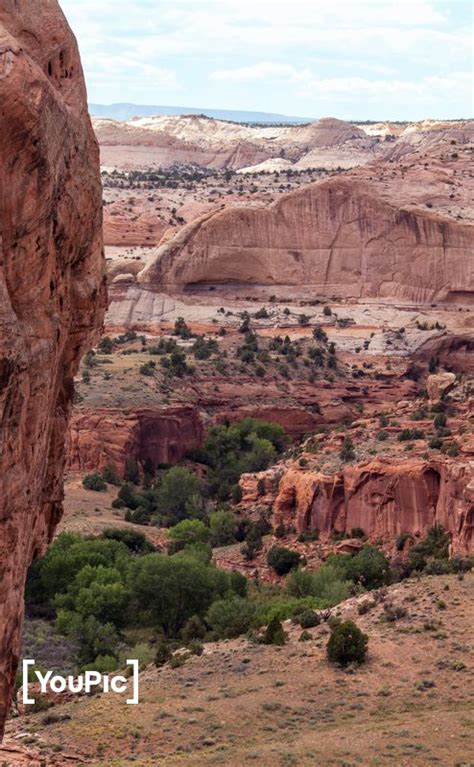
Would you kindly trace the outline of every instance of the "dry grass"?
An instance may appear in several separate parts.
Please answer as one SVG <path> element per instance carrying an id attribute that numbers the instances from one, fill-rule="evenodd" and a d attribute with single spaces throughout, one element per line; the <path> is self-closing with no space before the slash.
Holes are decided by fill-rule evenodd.
<path id="1" fill-rule="evenodd" d="M 72 719 L 43 727 L 41 713 L 10 724 L 9 732 L 34 733 L 49 765 L 72 764 L 63 754 L 79 755 L 90 767 L 122 767 L 127 764 L 202 767 L 206 765 L 300 767 L 320 765 L 421 767 L 471 764 L 474 721 L 472 690 L 472 629 L 474 614 L 474 573 L 459 581 L 456 576 L 429 577 L 392 586 L 388 592 L 392 603 L 406 608 L 406 616 L 388 624 L 381 604 L 359 616 L 355 599 L 344 605 L 343 614 L 352 616 L 369 635 L 369 661 L 357 670 L 344 671 L 331 667 L 324 656 L 328 632 L 326 625 L 311 630 L 312 640 L 299 643 L 300 628 L 290 627 L 290 640 L 284 648 L 259 647 L 241 639 L 206 646 L 205 656 L 193 658 L 178 670 L 148 668 L 141 677 L 141 702 L 138 710 L 113 697 L 99 697 L 61 706 L 61 713 L 69 713 Z M 442 612 L 437 605 L 441 598 L 448 605 Z"/>

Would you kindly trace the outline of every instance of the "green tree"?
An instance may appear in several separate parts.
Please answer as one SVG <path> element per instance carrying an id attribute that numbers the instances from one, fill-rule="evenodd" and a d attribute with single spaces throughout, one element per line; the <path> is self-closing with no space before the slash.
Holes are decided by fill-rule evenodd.
<path id="1" fill-rule="evenodd" d="M 163 476 L 155 494 L 157 510 L 171 521 L 177 522 L 189 516 L 198 516 L 201 510 L 200 505 L 203 488 L 200 479 L 183 467 L 177 466 L 168 470 Z"/>
<path id="2" fill-rule="evenodd" d="M 143 554 L 155 551 L 155 547 L 150 543 L 144 534 L 128 528 L 107 528 L 102 532 L 102 537 L 106 539 L 119 541 L 124 543 L 131 552 L 135 554 Z"/>
<path id="3" fill-rule="evenodd" d="M 277 615 L 275 615 L 269 623 L 263 637 L 263 644 L 271 645 L 282 646 L 287 642 L 287 635 L 283 628 L 282 624 Z"/>
<path id="4" fill-rule="evenodd" d="M 332 565 L 340 571 L 342 580 L 350 580 L 368 589 L 378 588 L 390 582 L 390 563 L 384 555 L 382 551 L 370 545 L 364 545 L 356 555 L 331 555 L 327 560 L 327 565 Z"/>
<path id="5" fill-rule="evenodd" d="M 220 600 L 213 603 L 206 614 L 206 621 L 212 630 L 218 638 L 232 638 L 247 632 L 253 624 L 256 616 L 256 607 L 254 603 L 244 598 L 236 596 L 230 599 Z"/>
<path id="6" fill-rule="evenodd" d="M 140 558 L 133 562 L 130 574 L 133 595 L 139 609 L 147 613 L 152 625 L 161 627 L 167 636 L 176 636 L 192 615 L 203 616 L 219 592 L 225 593 L 228 582 L 226 576 L 213 568 L 204 566 L 193 558 L 178 555 L 173 557 L 153 554 Z"/>
<path id="7" fill-rule="evenodd" d="M 210 530 L 201 520 L 193 519 L 185 519 L 169 529 L 169 536 L 174 545 L 174 550 L 177 551 L 193 544 L 207 543 L 210 536 Z"/>
<path id="8" fill-rule="evenodd" d="M 228 510 L 222 509 L 210 514 L 209 522 L 212 546 L 216 547 L 229 545 L 235 543 L 236 523 L 234 514 Z"/>

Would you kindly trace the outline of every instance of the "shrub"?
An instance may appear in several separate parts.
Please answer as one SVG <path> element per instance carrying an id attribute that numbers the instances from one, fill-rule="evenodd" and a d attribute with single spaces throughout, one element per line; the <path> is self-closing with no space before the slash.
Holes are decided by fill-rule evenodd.
<path id="1" fill-rule="evenodd" d="M 286 587 L 289 594 L 296 597 L 302 598 L 311 596 L 323 600 L 323 606 L 330 607 L 340 602 L 349 597 L 351 584 L 349 580 L 344 580 L 343 573 L 336 567 L 330 564 L 325 564 L 318 570 L 314 572 L 310 572 L 305 570 L 297 570 L 289 574 L 287 581 Z"/>
<path id="2" fill-rule="evenodd" d="M 328 339 L 327 335 L 323 329 L 322 330 L 321 326 L 318 326 L 314 329 L 313 334 L 313 338 L 317 341 L 321 343 L 326 343 Z"/>
<path id="3" fill-rule="evenodd" d="M 124 475 L 125 481 L 137 485 L 140 483 L 140 473 L 138 463 L 135 457 L 128 456 L 126 460 Z"/>
<path id="4" fill-rule="evenodd" d="M 168 644 L 163 641 L 158 644 L 154 662 L 157 667 L 160 667 L 164 665 L 171 659 L 172 655 L 171 651 Z"/>
<path id="5" fill-rule="evenodd" d="M 281 621 L 275 616 L 268 625 L 263 636 L 262 641 L 263 644 L 271 645 L 282 646 L 287 642 L 287 635 L 283 628 Z"/>
<path id="6" fill-rule="evenodd" d="M 447 419 L 445 414 L 443 413 L 437 413 L 433 421 L 435 428 L 439 429 L 445 427 L 446 425 Z"/>
<path id="7" fill-rule="evenodd" d="M 405 428 L 399 433 L 397 437 L 398 441 L 409 441 L 414 440 L 423 439 L 425 435 L 423 431 L 419 429 L 413 429 Z"/>
<path id="8" fill-rule="evenodd" d="M 331 316 L 332 314 L 332 310 L 330 306 L 326 305 L 323 309 L 323 314 L 326 316 Z"/>
<path id="9" fill-rule="evenodd" d="M 305 610 L 299 617 L 300 626 L 304 629 L 312 628 L 320 624 L 320 619 L 316 612 L 309 610 Z"/>
<path id="10" fill-rule="evenodd" d="M 81 482 L 86 489 L 98 492 L 102 492 L 107 489 L 107 485 L 103 478 L 101 474 L 96 472 L 96 473 L 86 475 Z"/>
<path id="11" fill-rule="evenodd" d="M 302 543 L 315 541 L 319 540 L 320 534 L 319 529 L 316 528 L 300 533 L 297 540 Z"/>
<path id="12" fill-rule="evenodd" d="M 300 558 L 298 553 L 284 547 L 274 546 L 267 552 L 267 563 L 280 576 L 285 575 L 298 566 Z"/>
<path id="13" fill-rule="evenodd" d="M 207 629 L 202 619 L 197 614 L 189 618 L 182 630 L 181 635 L 184 642 L 188 643 L 193 640 L 202 639 L 206 636 Z"/>
<path id="14" fill-rule="evenodd" d="M 404 617 L 407 615 L 407 610 L 403 607 L 398 605 L 394 605 L 391 601 L 386 601 L 383 606 L 384 612 L 384 616 L 387 622 L 394 622 Z"/>
<path id="15" fill-rule="evenodd" d="M 236 523 L 234 514 L 230 511 L 222 509 L 210 514 L 209 519 L 210 534 L 212 546 L 216 547 L 221 546 L 226 546 L 235 543 Z"/>
<path id="16" fill-rule="evenodd" d="M 422 541 L 412 546 L 408 554 L 405 572 L 407 575 L 415 571 L 422 571 L 427 567 L 429 560 L 447 560 L 449 553 L 449 546 L 450 538 L 441 526 L 434 526 L 428 530 L 426 538 Z"/>
<path id="17" fill-rule="evenodd" d="M 173 551 L 178 551 L 189 545 L 200 543 L 205 543 L 209 540 L 210 534 L 209 528 L 200 520 L 194 519 L 185 519 L 169 529 L 169 536 L 173 546 Z"/>
<path id="18" fill-rule="evenodd" d="M 368 636 L 361 631 L 353 621 L 349 620 L 340 623 L 332 628 L 330 637 L 327 646 L 327 653 L 329 661 L 343 667 L 353 663 L 364 663 L 368 647 Z"/>
<path id="19" fill-rule="evenodd" d="M 339 456 L 342 461 L 347 462 L 354 460 L 356 456 L 354 445 L 350 437 L 346 436 L 340 451 Z"/>
<path id="20" fill-rule="evenodd" d="M 332 555 L 327 559 L 327 563 L 332 565 L 340 570 L 340 576 L 342 580 L 351 580 L 367 589 L 371 589 L 378 588 L 388 583 L 390 579 L 390 567 L 388 561 L 382 552 L 373 546 L 369 545 L 365 545 L 356 555 Z"/>
<path id="21" fill-rule="evenodd" d="M 223 600 L 219 600 L 213 603 L 206 614 L 206 621 L 217 638 L 233 638 L 247 632 L 253 624 L 256 616 L 256 607 L 254 603 L 246 599 L 237 596 L 230 599 Z"/>
<path id="22" fill-rule="evenodd" d="M 183 317 L 179 317 L 175 322 L 174 331 L 174 335 L 175 335 L 183 339 L 187 339 L 191 338 L 192 334 L 185 321 Z"/>
<path id="23" fill-rule="evenodd" d="M 350 537 L 353 538 L 364 539 L 367 537 L 365 532 L 362 528 L 358 527 L 357 527 L 350 529 Z"/>
<path id="24" fill-rule="evenodd" d="M 396 550 L 398 551 L 402 551 L 404 550 L 406 541 L 411 539 L 411 534 L 407 532 L 404 532 L 397 536 L 396 541 Z"/>
<path id="25" fill-rule="evenodd" d="M 204 648 L 202 643 L 195 639 L 190 642 L 189 641 L 188 648 L 189 652 L 193 655 L 200 656 L 203 654 Z"/>
<path id="26" fill-rule="evenodd" d="M 120 529 L 108 528 L 103 531 L 102 537 L 108 540 L 113 540 L 123 542 L 132 553 L 137 554 L 145 554 L 155 551 L 155 547 L 149 542 L 144 534 L 127 528 Z"/>
<path id="27" fill-rule="evenodd" d="M 156 363 L 151 360 L 141 365 L 139 371 L 142 375 L 147 376 L 153 376 L 156 368 Z"/>
<path id="28" fill-rule="evenodd" d="M 106 483 L 114 485 L 119 485 L 120 481 L 118 476 L 113 466 L 108 465 L 104 469 L 102 473 L 103 478 Z"/>

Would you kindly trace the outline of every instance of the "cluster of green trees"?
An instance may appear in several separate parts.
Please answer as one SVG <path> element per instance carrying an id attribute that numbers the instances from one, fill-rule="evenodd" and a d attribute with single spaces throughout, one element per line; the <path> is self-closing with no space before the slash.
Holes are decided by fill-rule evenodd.
<path id="1" fill-rule="evenodd" d="M 113 503 L 114 507 L 127 509 L 126 520 L 141 524 L 155 524 L 159 526 L 173 526 L 186 519 L 202 519 L 208 524 L 217 525 L 216 519 L 230 527 L 229 516 L 223 518 L 222 514 L 226 509 L 217 509 L 222 512 L 220 517 L 212 516 L 212 523 L 208 511 L 216 511 L 216 504 L 224 503 L 230 499 L 238 501 L 240 497 L 239 479 L 242 473 L 262 470 L 268 468 L 286 448 L 289 440 L 282 426 L 251 418 L 247 418 L 235 424 L 210 427 L 203 449 L 192 451 L 190 458 L 207 466 L 205 479 L 201 479 L 193 472 L 182 466 L 177 466 L 164 471 L 158 470 L 148 461 L 141 474 L 137 461 L 129 460 L 125 474 L 126 481 L 120 487 L 117 498 Z M 90 489 L 104 490 L 103 477 L 98 473 L 84 477 L 84 485 Z M 227 534 L 228 542 L 232 542 Z"/>
<path id="2" fill-rule="evenodd" d="M 151 629 L 154 634 L 170 639 L 179 637 L 190 618 L 204 619 L 213 603 L 245 598 L 247 591 L 247 580 L 239 574 L 222 572 L 210 563 L 210 551 L 191 546 L 172 556 L 156 552 L 142 535 L 125 530 L 107 532 L 100 538 L 90 539 L 69 533 L 62 533 L 48 550 L 44 558 L 34 563 L 30 569 L 26 590 L 26 605 L 30 614 L 54 618 L 58 632 L 71 637 L 77 646 L 78 665 L 97 663 L 99 667 L 107 659 L 117 662 L 128 629 L 140 627 Z M 212 612 L 207 625 L 209 630 L 213 629 Z"/>
<path id="3" fill-rule="evenodd" d="M 366 544 L 355 554 L 333 555 L 316 571 L 302 570 L 299 556 L 285 547 L 273 546 L 268 555 L 269 564 L 288 574 L 283 585 L 250 582 L 238 572 L 223 572 L 212 564 L 212 546 L 226 543 L 239 534 L 234 517 L 227 509 L 212 513 L 208 520 L 184 519 L 169 530 L 172 546 L 169 553 L 158 552 L 142 534 L 128 529 L 110 529 L 97 538 L 86 538 L 70 533 L 61 533 L 42 559 L 30 567 L 26 590 L 27 615 L 54 621 L 57 632 L 70 638 L 75 648 L 77 666 L 110 670 L 118 667 L 138 631 L 151 657 L 165 643 L 164 654 L 168 657 L 169 649 L 184 643 L 194 652 L 201 641 L 235 637 L 249 632 L 258 640 L 279 643 L 285 641 L 280 622 L 290 617 L 305 629 L 318 625 L 322 617 L 314 611 L 328 609 L 354 594 L 376 589 L 413 573 L 439 573 L 462 572 L 472 567 L 473 559 L 449 558 L 449 537 L 441 527 L 431 528 L 425 539 L 414 545 L 398 570 L 376 547 Z M 328 649 L 330 660 L 343 664 L 364 659 L 367 647 L 366 638 L 346 622 L 343 629 L 337 629 Z M 262 639 L 261 626 L 269 627 Z M 404 536 L 399 549 L 407 542 Z"/>

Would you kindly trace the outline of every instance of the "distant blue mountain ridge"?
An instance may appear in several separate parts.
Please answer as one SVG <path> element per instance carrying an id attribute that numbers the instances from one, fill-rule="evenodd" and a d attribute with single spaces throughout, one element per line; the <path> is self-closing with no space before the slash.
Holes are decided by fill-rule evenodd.
<path id="1" fill-rule="evenodd" d="M 312 122 L 315 118 L 289 116 L 284 114 L 235 110 L 227 110 L 169 106 L 141 105 L 126 103 L 120 103 L 108 105 L 95 104 L 91 103 L 88 108 L 92 116 L 97 117 L 109 118 L 120 121 L 129 120 L 134 117 L 170 116 L 179 115 L 204 115 L 208 117 L 226 121 L 256 123 L 288 123 L 301 124 Z"/>

